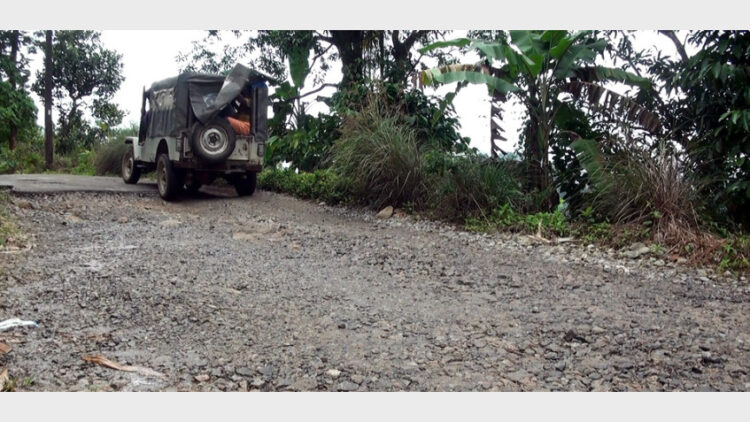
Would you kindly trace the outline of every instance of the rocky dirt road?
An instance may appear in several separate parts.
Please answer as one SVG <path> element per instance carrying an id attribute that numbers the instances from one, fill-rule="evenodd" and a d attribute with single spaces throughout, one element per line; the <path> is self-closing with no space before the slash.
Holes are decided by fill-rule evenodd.
<path id="1" fill-rule="evenodd" d="M 319 205 L 261 191 L 249 199 L 205 194 L 167 204 L 153 194 L 72 193 L 15 197 L 11 209 L 30 236 L 31 250 L 0 254 L 0 320 L 16 317 L 37 321 L 39 325 L 0 332 L 0 339 L 13 349 L 0 357 L 21 390 L 322 390 L 331 391 L 444 390 L 750 390 L 750 288 L 746 280 L 618 257 L 616 253 L 570 245 L 535 245 L 520 237 L 485 236 L 462 232 L 450 226 L 401 216 L 379 221 L 371 212 Z M 82 360 L 84 355 L 98 355 L 135 368 L 134 372 L 119 371 Z"/>

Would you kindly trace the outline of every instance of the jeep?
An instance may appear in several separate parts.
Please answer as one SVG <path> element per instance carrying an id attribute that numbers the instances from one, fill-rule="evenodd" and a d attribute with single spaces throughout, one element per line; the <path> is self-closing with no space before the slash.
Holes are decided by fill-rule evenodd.
<path id="1" fill-rule="evenodd" d="M 277 83 L 271 78 L 238 63 L 227 76 L 202 73 L 186 72 L 174 77 L 153 83 L 149 89 L 143 91 L 140 123 L 138 137 L 127 137 L 125 141 L 129 146 L 122 158 L 122 177 L 125 183 L 132 184 L 137 183 L 142 173 L 155 170 L 159 195 L 166 200 L 174 199 L 181 190 L 196 191 L 203 185 L 211 183 L 220 176 L 234 186 L 239 196 L 252 195 L 256 188 L 257 173 L 262 170 L 265 143 L 267 139 L 268 83 Z"/>

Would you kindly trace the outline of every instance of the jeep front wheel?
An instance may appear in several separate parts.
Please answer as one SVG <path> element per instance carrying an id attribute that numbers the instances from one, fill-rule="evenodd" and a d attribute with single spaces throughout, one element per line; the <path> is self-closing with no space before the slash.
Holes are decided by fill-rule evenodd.
<path id="1" fill-rule="evenodd" d="M 178 175 L 173 167 L 168 155 L 161 153 L 158 158 L 156 168 L 157 184 L 159 193 L 162 199 L 167 200 L 174 199 L 181 187 Z"/>
<path id="2" fill-rule="evenodd" d="M 134 157 L 133 147 L 131 145 L 126 151 L 122 158 L 121 169 L 121 175 L 123 179 L 126 184 L 136 184 L 141 176 L 141 170 L 138 166 L 137 168 Z"/>

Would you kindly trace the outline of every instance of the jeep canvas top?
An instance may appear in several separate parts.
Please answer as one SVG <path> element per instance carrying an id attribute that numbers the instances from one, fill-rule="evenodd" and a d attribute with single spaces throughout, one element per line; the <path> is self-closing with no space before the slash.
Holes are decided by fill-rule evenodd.
<path id="1" fill-rule="evenodd" d="M 257 173 L 262 170 L 264 149 L 267 138 L 268 83 L 276 83 L 273 79 L 238 63 L 227 76 L 189 72 L 153 83 L 150 88 L 143 92 L 140 124 L 138 137 L 128 137 L 125 142 L 131 145 L 122 158 L 122 178 L 127 183 L 137 183 L 142 172 L 156 170 L 157 184 L 162 198 L 172 200 L 181 189 L 196 190 L 202 185 L 210 183 L 218 177 L 222 177 L 235 186 L 238 195 L 251 195 L 255 189 Z"/>

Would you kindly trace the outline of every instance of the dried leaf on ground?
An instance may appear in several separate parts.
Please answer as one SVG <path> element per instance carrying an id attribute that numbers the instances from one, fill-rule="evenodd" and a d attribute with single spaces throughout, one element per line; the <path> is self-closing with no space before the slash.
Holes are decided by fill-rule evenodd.
<path id="1" fill-rule="evenodd" d="M 7 344 L 0 342 L 0 354 L 5 354 L 12 350 L 12 347 Z"/>
<path id="2" fill-rule="evenodd" d="M 529 240 L 531 244 L 542 243 L 548 244 L 552 242 L 550 240 L 538 235 L 526 235 L 525 238 Z"/>
<path id="3" fill-rule="evenodd" d="M 5 391 L 6 386 L 10 384 L 10 377 L 7 368 L 3 368 L 0 372 L 0 391 Z"/>
<path id="4" fill-rule="evenodd" d="M 145 376 L 165 377 L 165 375 L 149 368 L 138 366 L 122 365 L 106 358 L 101 355 L 86 355 L 82 357 L 87 362 L 96 364 L 113 369 L 121 371 L 138 373 Z"/>

